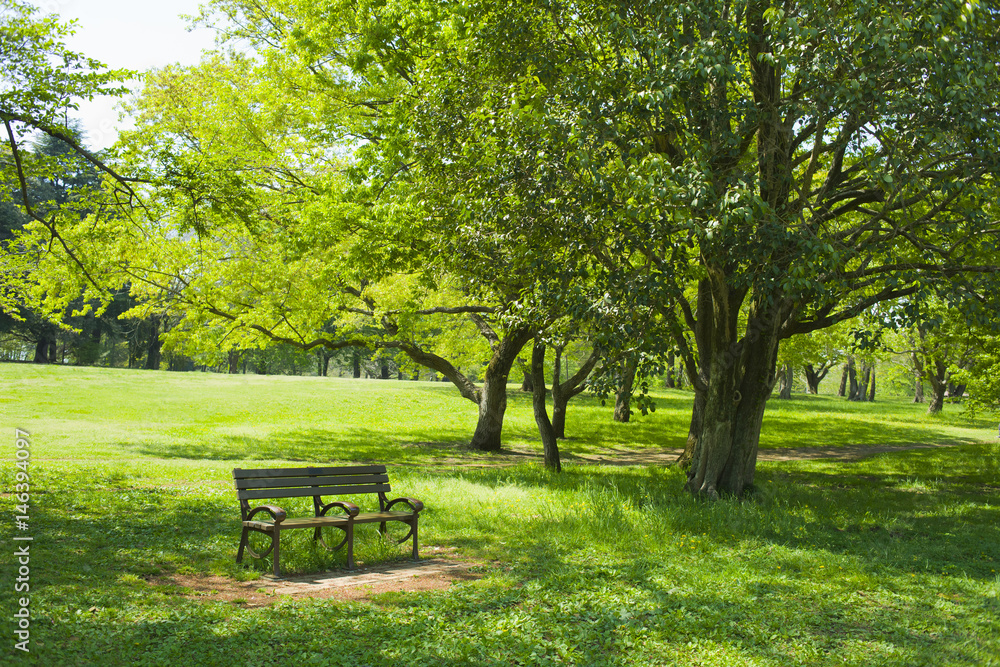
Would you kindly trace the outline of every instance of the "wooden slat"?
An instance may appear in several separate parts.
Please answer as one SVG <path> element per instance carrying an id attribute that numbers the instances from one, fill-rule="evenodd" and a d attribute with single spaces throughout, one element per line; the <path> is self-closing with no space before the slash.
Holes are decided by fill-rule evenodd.
<path id="1" fill-rule="evenodd" d="M 312 487 L 284 489 L 237 490 L 238 498 L 248 500 L 258 499 L 281 498 L 316 496 L 343 495 L 388 492 L 392 489 L 387 483 L 379 485 L 371 485 Z"/>
<path id="2" fill-rule="evenodd" d="M 266 469 L 233 469 L 233 475 L 234 479 L 259 478 L 296 477 L 304 476 L 372 474 L 386 473 L 386 468 L 383 464 L 366 466 L 320 467 L 294 468 Z"/>
<path id="3" fill-rule="evenodd" d="M 342 525 L 348 523 L 347 517 L 340 515 L 332 515 L 324 517 L 308 517 L 287 519 L 279 525 L 283 529 L 291 529 L 321 526 Z M 242 522 L 246 526 L 272 532 L 274 525 L 273 521 L 255 520 Z"/>
<path id="4" fill-rule="evenodd" d="M 388 511 L 382 511 L 378 512 L 369 512 L 359 514 L 354 520 L 355 523 L 364 523 L 388 521 L 403 520 L 407 520 L 414 516 L 414 512 Z"/>
<path id="5" fill-rule="evenodd" d="M 384 473 L 373 475 L 318 476 L 314 477 L 264 478 L 236 479 L 235 484 L 238 489 L 268 488 L 307 486 L 339 486 L 353 484 L 388 484 L 388 475 Z"/>

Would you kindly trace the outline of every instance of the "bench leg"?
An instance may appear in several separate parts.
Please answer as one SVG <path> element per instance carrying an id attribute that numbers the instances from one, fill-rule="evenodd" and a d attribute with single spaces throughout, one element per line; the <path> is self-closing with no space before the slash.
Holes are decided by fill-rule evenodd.
<path id="1" fill-rule="evenodd" d="M 280 530 L 276 526 L 273 535 L 273 573 L 275 577 L 280 577 L 279 560 L 280 538 Z"/>
<path id="2" fill-rule="evenodd" d="M 418 549 L 418 516 L 414 516 L 412 524 L 413 539 L 412 544 L 412 560 L 419 560 Z"/>
<path id="3" fill-rule="evenodd" d="M 236 557 L 236 563 L 241 563 L 243 558 L 244 551 L 248 544 L 248 537 L 249 529 L 243 526 L 242 533 L 237 556 Z"/>
<path id="4" fill-rule="evenodd" d="M 353 521 L 349 521 L 346 528 L 347 538 L 347 568 L 352 571 L 355 567 L 353 549 L 354 527 Z"/>

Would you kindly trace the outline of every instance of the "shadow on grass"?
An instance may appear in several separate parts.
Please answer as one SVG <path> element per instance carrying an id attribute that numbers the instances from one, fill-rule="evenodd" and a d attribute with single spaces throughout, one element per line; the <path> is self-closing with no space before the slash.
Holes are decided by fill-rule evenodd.
<path id="1" fill-rule="evenodd" d="M 917 608 L 923 598 L 890 590 L 900 582 L 884 575 L 936 575 L 957 566 L 956 581 L 989 580 L 997 556 L 974 551 L 1000 542 L 998 509 L 975 498 L 979 483 L 996 481 L 989 470 L 970 481 L 975 456 L 941 452 L 933 489 L 909 477 L 910 465 L 839 464 L 844 473 L 770 465 L 759 471 L 761 486 L 781 485 L 761 492 L 758 501 L 704 503 L 680 492 L 681 473 L 662 469 L 584 469 L 552 475 L 536 467 L 463 471 L 411 470 L 403 475 L 462 479 L 498 488 L 509 485 L 570 492 L 598 509 L 574 516 L 581 534 L 566 530 L 566 519 L 534 518 L 529 506 L 514 520 L 476 521 L 444 541 L 473 550 L 505 539 L 506 577 L 440 594 L 412 595 L 374 604 L 295 601 L 256 611 L 222 603 L 196 602 L 150 589 L 143 582 L 121 583 L 121 574 L 142 578 L 157 571 L 186 568 L 202 572 L 233 558 L 239 533 L 235 497 L 160 488 L 129 488 L 130 475 L 114 471 L 100 477 L 83 470 L 54 482 L 32 514 L 33 527 L 47 538 L 32 545 L 36 576 L 47 591 L 31 630 L 42 664 L 186 664 L 480 664 L 532 663 L 532 652 L 554 658 L 567 649 L 577 664 L 635 664 L 661 650 L 695 653 L 702 647 L 727 647 L 738 660 L 790 664 L 800 660 L 803 646 L 831 656 L 865 641 L 913 664 L 977 664 L 974 636 L 962 629 L 939 633 L 951 622 L 947 608 Z M 891 605 L 852 599 L 849 583 L 835 596 L 816 590 L 816 575 L 795 576 L 802 559 L 850 557 L 861 572 L 879 573 L 874 588 L 891 596 Z M 614 512 L 624 506 L 640 508 L 673 536 L 706 534 L 704 551 L 674 558 L 649 552 L 634 540 L 636 513 Z M 990 618 L 997 604 L 971 599 L 962 609 Z M 732 569 L 720 559 L 746 556 L 753 569 Z M 331 652 L 329 633 L 315 628 L 338 628 L 335 654 Z M 8 568 L 0 587 L 13 590 Z M 423 532 L 434 534 L 433 512 Z M 914 619 L 932 627 L 915 630 Z"/>
<path id="2" fill-rule="evenodd" d="M 455 439 L 439 441 L 433 439 L 441 436 L 442 432 L 426 433 L 409 433 L 406 439 L 369 429 L 355 428 L 346 433 L 323 430 L 301 430 L 264 439 L 241 436 L 218 436 L 211 440 L 176 443 L 150 442 L 120 443 L 119 447 L 132 450 L 142 455 L 169 459 L 178 458 L 198 460 L 238 461 L 243 460 L 281 460 L 316 463 L 414 461 L 462 455 L 466 442 L 454 433 Z"/>
<path id="3" fill-rule="evenodd" d="M 758 497 L 744 501 L 724 499 L 715 504 L 695 499 L 682 490 L 683 473 L 675 469 L 571 469 L 557 475 L 535 468 L 486 469 L 459 473 L 463 479 L 497 489 L 510 485 L 549 490 L 565 490 L 610 514 L 620 507 L 640 509 L 677 534 L 705 534 L 720 544 L 732 548 L 747 540 L 852 557 L 865 567 L 894 569 L 907 575 L 955 570 L 982 581 L 994 580 L 1000 570 L 1000 554 L 986 545 L 1000 545 L 1000 507 L 989 503 L 996 495 L 997 476 L 988 469 L 980 476 L 970 475 L 965 466 L 939 467 L 927 484 L 898 471 L 873 472 L 870 464 L 842 463 L 839 473 L 785 468 L 776 463 L 758 470 Z M 599 518 L 594 530 L 629 533 L 634 527 Z M 920 452 L 892 455 L 918 461 Z M 485 533 L 467 543 L 497 538 Z M 455 473 L 433 471 L 425 474 L 448 476 Z M 949 453 L 934 452 L 934 457 L 947 458 Z"/>

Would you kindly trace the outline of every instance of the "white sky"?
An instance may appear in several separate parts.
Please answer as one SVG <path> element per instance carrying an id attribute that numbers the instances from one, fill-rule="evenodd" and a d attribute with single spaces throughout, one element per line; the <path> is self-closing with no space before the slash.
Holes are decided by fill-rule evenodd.
<path id="1" fill-rule="evenodd" d="M 66 40 L 69 48 L 102 62 L 112 68 L 124 68 L 141 71 L 174 63 L 189 65 L 198 62 L 202 50 L 214 47 L 214 32 L 203 27 L 189 33 L 186 21 L 180 18 L 180 14 L 197 15 L 199 0 L 30 0 L 45 14 L 56 14 L 65 22 L 76 18 L 76 34 Z M 84 102 L 76 115 L 82 122 L 87 133 L 86 142 L 93 150 L 107 147 L 116 140 L 118 127 L 128 127 L 119 118 L 116 102 L 109 98 L 91 103 Z"/>

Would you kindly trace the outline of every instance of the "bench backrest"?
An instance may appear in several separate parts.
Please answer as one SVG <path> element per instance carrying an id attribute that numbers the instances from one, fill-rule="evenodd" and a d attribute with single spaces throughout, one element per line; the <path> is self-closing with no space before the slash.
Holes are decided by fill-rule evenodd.
<path id="1" fill-rule="evenodd" d="M 380 494 L 380 500 L 384 500 L 384 494 L 391 490 L 385 465 L 365 466 L 287 468 L 281 469 L 233 469 L 233 475 L 239 500 L 243 501 L 276 498 L 362 494 Z"/>

